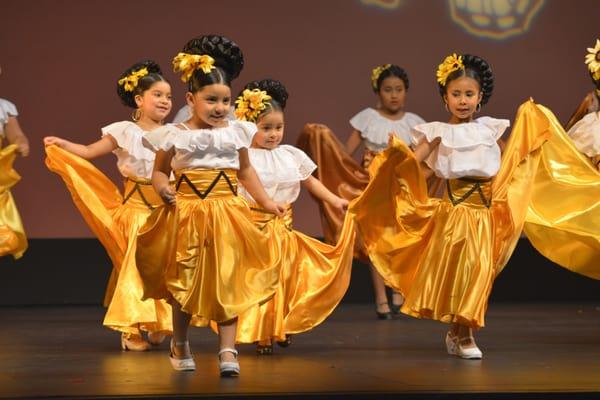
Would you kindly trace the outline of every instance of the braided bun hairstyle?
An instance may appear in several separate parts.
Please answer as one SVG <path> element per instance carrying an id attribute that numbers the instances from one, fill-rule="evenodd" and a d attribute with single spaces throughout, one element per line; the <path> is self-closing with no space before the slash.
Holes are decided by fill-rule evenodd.
<path id="1" fill-rule="evenodd" d="M 136 63 L 122 73 L 118 81 L 129 76 L 130 75 L 145 68 L 149 72 L 147 74 L 137 80 L 137 84 L 133 89 L 133 91 L 129 91 L 125 89 L 125 85 L 117 82 L 117 93 L 123 104 L 128 107 L 136 109 L 137 105 L 135 101 L 135 96 L 140 95 L 151 87 L 155 83 L 159 81 L 167 81 L 162 75 L 162 72 L 160 66 L 152 60 L 147 60 Z"/>
<path id="2" fill-rule="evenodd" d="M 438 83 L 440 93 L 443 98 L 446 94 L 446 89 L 449 82 L 464 76 L 475 79 L 479 84 L 482 94 L 481 105 L 486 104 L 491 96 L 494 88 L 494 79 L 491 67 L 482 57 L 466 54 L 462 56 L 462 62 L 465 68 L 457 70 L 449 74 L 444 85 Z"/>
<path id="3" fill-rule="evenodd" d="M 249 82 L 240 93 L 240 96 L 244 90 L 248 89 L 249 90 L 258 89 L 267 93 L 272 99 L 268 102 L 270 107 L 266 110 L 284 111 L 286 105 L 288 97 L 288 93 L 284 85 L 280 81 L 272 79 L 265 79 Z"/>
<path id="4" fill-rule="evenodd" d="M 201 70 L 194 71 L 189 82 L 189 91 L 195 93 L 203 87 L 211 84 L 220 83 L 231 87 L 231 81 L 238 77 L 244 65 L 244 59 L 242 51 L 236 43 L 224 36 L 211 34 L 192 39 L 184 46 L 183 53 L 202 55 L 210 55 L 215 61 L 215 69 L 208 73 L 205 73 Z"/>

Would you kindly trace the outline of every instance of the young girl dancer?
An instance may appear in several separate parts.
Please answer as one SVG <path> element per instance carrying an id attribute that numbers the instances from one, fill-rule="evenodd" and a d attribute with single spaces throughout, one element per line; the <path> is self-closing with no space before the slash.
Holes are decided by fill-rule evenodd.
<path id="1" fill-rule="evenodd" d="M 206 326 L 210 321 L 216 321 L 219 329 L 219 368 L 222 376 L 237 376 L 240 370 L 235 345 L 237 316 L 272 297 L 277 286 L 279 250 L 270 239 L 254 226 L 250 210 L 245 200 L 237 195 L 238 180 L 262 208 L 271 213 L 282 215 L 284 208 L 268 197 L 248 160 L 248 149 L 256 132 L 256 125 L 242 121 L 230 121 L 226 119 L 231 100 L 230 82 L 238 76 L 243 66 L 243 56 L 239 47 L 228 38 L 216 35 L 207 35 L 189 41 L 173 61 L 175 70 L 182 72 L 182 80 L 189 83 L 186 99 L 193 112 L 189 121 L 160 128 L 147 136 L 147 144 L 157 152 L 152 183 L 165 202 L 176 207 L 158 211 L 149 221 L 147 229 L 139 236 L 138 267 L 147 274 L 144 278 L 148 296 L 172 297 L 174 329 L 170 360 L 175 370 L 194 370 L 195 366 L 188 342 L 188 325 Z M 171 170 L 175 173 L 176 183 L 174 188 L 170 183 Z"/>
<path id="2" fill-rule="evenodd" d="M 408 74 L 400 67 L 390 63 L 374 68 L 371 75 L 371 85 L 378 98 L 377 108 L 366 108 L 349 120 L 353 130 L 344 147 L 325 126 L 312 124 L 305 127 L 298 140 L 298 146 L 309 154 L 318 164 L 317 177 L 328 188 L 341 197 L 352 200 L 365 188 L 369 180 L 367 169 L 373 157 L 387 147 L 388 136 L 391 131 L 401 140 L 408 144 L 410 130 L 416 125 L 424 122 L 422 118 L 405 110 L 405 104 L 409 83 Z M 392 302 L 388 302 L 384 281 L 379 273 L 371 266 L 371 273 L 375 294 L 377 316 L 381 319 L 392 319 L 392 313 L 398 313 L 402 300 L 401 294 L 394 292 Z M 322 221 L 325 238 L 330 243 L 335 243 L 342 225 L 342 219 L 331 206 L 318 200 L 322 214 Z M 363 144 L 365 148 L 361 165 L 358 165 L 351 157 Z M 360 249 L 357 256 L 368 263 L 368 257 Z"/>
<path id="3" fill-rule="evenodd" d="M 591 162 L 595 165 L 597 169 L 600 169 L 600 111 L 598 105 L 600 101 L 600 39 L 597 39 L 595 47 L 589 48 L 585 60 L 592 80 L 595 86 L 595 90 L 591 95 L 593 100 L 588 108 L 589 112 L 578 121 L 573 124 L 568 130 L 568 134 L 573 141 L 578 150 L 590 158 Z"/>
<path id="4" fill-rule="evenodd" d="M 144 351 L 152 344 L 159 344 L 172 329 L 170 306 L 163 300 L 142 300 L 142 284 L 135 262 L 137 232 L 144 224 L 151 211 L 162 204 L 160 197 L 155 193 L 150 183 L 155 154 L 142 146 L 142 139 L 146 133 L 160 126 L 171 110 L 171 88 L 162 75 L 159 67 L 155 62 L 148 60 L 136 64 L 124 71 L 117 84 L 117 92 L 123 104 L 134 109 L 131 121 L 116 122 L 103 128 L 101 139 L 89 145 L 82 145 L 54 136 L 44 138 L 47 155 L 46 163 L 48 168 L 62 177 L 83 217 L 105 247 L 113 262 L 113 269 L 105 297 L 105 304 L 108 308 L 103 325 L 122 332 L 121 345 L 123 350 Z M 110 180 L 87 161 L 113 152 L 117 157 L 117 165 L 125 181 L 123 195 Z M 142 331 L 148 332 L 148 342 L 143 338 Z"/>
<path id="5" fill-rule="evenodd" d="M 434 122 L 418 125 L 412 131 L 412 142 L 416 147 L 414 153 L 400 140 L 392 137 L 392 145 L 373 160 L 370 172 L 375 176 L 361 196 L 350 205 L 372 261 L 388 282 L 405 295 L 402 312 L 418 318 L 429 318 L 452 324 L 445 338 L 448 353 L 470 360 L 483 357 L 473 338 L 473 330 L 483 327 L 487 302 L 494 279 L 506 263 L 520 235 L 531 189 L 531 177 L 539 160 L 539 148 L 548 136 L 548 119 L 530 102 L 521 107 L 509 142 L 502 156 L 499 141 L 508 126 L 508 121 L 485 117 L 472 119 L 492 95 L 493 79 L 491 68 L 482 58 L 469 55 L 454 55 L 446 58 L 438 68 L 437 77 L 441 96 L 450 115 L 448 123 Z M 446 193 L 443 199 L 428 197 L 425 175 L 432 172 L 445 180 Z M 423 171 L 419 162 L 423 162 L 429 168 Z"/>
<path id="6" fill-rule="evenodd" d="M 9 146 L 0 149 L 0 177 L 1 181 L 0 188 L 0 256 L 11 254 L 16 259 L 21 258 L 28 245 L 27 240 L 20 217 L 10 190 L 21 178 L 12 167 L 17 155 L 25 157 L 29 154 L 29 143 L 19 124 L 17 117 L 18 113 L 15 105 L 4 99 L 0 99 L 0 146 L 5 138 Z"/>
<path id="7" fill-rule="evenodd" d="M 595 279 L 600 279 L 600 268 L 598 261 L 600 254 L 600 172 L 600 113 L 597 109 L 586 114 L 576 121 L 568 132 L 565 132 L 551 111 L 540 106 L 540 108 L 548 117 L 553 134 L 550 140 L 543 146 L 540 164 L 535 179 L 534 189 L 525 226 L 525 231 L 529 240 L 540 253 L 554 262 L 568 269 Z M 598 100 L 600 93 L 600 40 L 596 40 L 596 47 L 589 48 L 585 59 L 591 77 L 597 89 L 592 95 Z"/>
<path id="8" fill-rule="evenodd" d="M 298 198 L 301 184 L 305 186 L 313 196 L 328 204 L 340 214 L 344 214 L 348 201 L 333 194 L 311 174 L 317 167 L 304 152 L 292 146 L 281 144 L 284 132 L 284 111 L 288 96 L 286 89 L 279 81 L 266 79 L 249 83 L 236 101 L 236 115 L 238 119 L 255 122 L 258 130 L 252 141 L 252 147 L 248 150 L 250 161 L 267 193 L 276 201 L 286 205 L 286 214 L 281 218 L 261 209 L 242 186 L 239 191 L 251 204 L 253 219 L 262 231 L 275 238 L 282 253 L 280 279 L 276 294 L 271 300 L 241 315 L 238 324 L 237 341 L 244 343 L 258 342 L 257 354 L 272 354 L 272 340 L 285 347 L 290 344 L 290 335 L 310 330 L 323 321 L 334 309 L 341 300 L 348 288 L 352 262 L 355 231 L 351 219 L 347 219 L 335 248 L 292 229 L 292 203 Z"/>

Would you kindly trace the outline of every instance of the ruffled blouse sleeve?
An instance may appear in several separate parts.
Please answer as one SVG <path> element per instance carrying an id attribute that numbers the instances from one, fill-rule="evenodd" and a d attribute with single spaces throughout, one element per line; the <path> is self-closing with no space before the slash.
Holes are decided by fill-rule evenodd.
<path id="1" fill-rule="evenodd" d="M 350 125 L 355 129 L 363 133 L 364 133 L 367 128 L 370 124 L 372 117 L 372 109 L 368 108 L 361 111 L 354 116 L 350 120 Z"/>
<path id="2" fill-rule="evenodd" d="M 254 123 L 246 121 L 230 121 L 229 123 L 233 125 L 237 134 L 235 135 L 234 140 L 236 147 L 236 149 L 247 148 L 251 147 L 252 142 L 253 138 L 257 131 L 257 127 Z"/>
<path id="3" fill-rule="evenodd" d="M 586 115 L 571 128 L 568 133 L 569 136 L 574 143 L 577 149 L 588 157 L 595 157 L 600 155 L 600 116 L 597 112 L 593 112 Z"/>
<path id="4" fill-rule="evenodd" d="M 313 162 L 307 154 L 301 150 L 293 146 L 289 145 L 280 145 L 280 147 L 289 153 L 295 161 L 298 169 L 298 173 L 301 180 L 305 180 L 311 176 L 313 172 L 317 169 L 317 165 Z"/>
<path id="5" fill-rule="evenodd" d="M 160 150 L 167 151 L 174 147 L 178 135 L 176 134 L 181 131 L 175 126 L 171 124 L 167 124 L 145 134 L 142 139 L 143 146 L 154 152 L 156 152 Z"/>
<path id="6" fill-rule="evenodd" d="M 18 116 L 17 108 L 14 104 L 9 101 L 4 99 L 0 99 L 0 132 L 3 127 L 8 121 L 8 117 L 14 117 Z"/>
<path id="7" fill-rule="evenodd" d="M 106 126 L 101 129 L 102 135 L 103 137 L 109 135 L 114 138 L 120 148 L 129 149 L 130 145 L 132 141 L 132 124 L 134 128 L 137 126 L 133 123 L 128 121 L 119 121 Z"/>

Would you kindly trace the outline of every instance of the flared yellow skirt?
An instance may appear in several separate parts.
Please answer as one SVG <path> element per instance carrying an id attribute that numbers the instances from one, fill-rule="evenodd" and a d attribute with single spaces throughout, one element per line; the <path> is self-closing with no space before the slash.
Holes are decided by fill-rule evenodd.
<path id="1" fill-rule="evenodd" d="M 268 235 L 274 238 L 274 244 L 281 250 L 281 265 L 279 285 L 273 298 L 265 303 L 254 307 L 239 317 L 237 332 L 237 341 L 241 343 L 249 343 L 273 338 L 279 341 L 284 341 L 287 335 L 301 333 L 312 329 L 321 323 L 330 315 L 346 293 L 350 281 L 355 233 L 353 218 L 346 217 L 336 246 L 331 246 L 292 229 L 291 207 L 284 218 L 280 218 L 259 209 L 253 208 L 253 217 L 256 224 Z"/>
<path id="2" fill-rule="evenodd" d="M 162 207 L 163 202 L 146 180 L 126 179 L 124 197 L 112 182 L 89 162 L 55 146 L 46 147 L 47 156 L 46 161 L 48 168 L 62 177 L 74 201 L 90 227 L 98 237 L 110 256 L 113 263 L 113 269 L 107 288 L 104 302 L 107 309 L 103 325 L 119 331 L 136 334 L 143 331 L 172 333 L 171 307 L 165 300 L 142 300 L 143 288 L 141 279 L 135 260 L 138 233 L 153 209 Z"/>
<path id="3" fill-rule="evenodd" d="M 28 246 L 27 240 L 19 213 L 10 190 L 21 178 L 17 172 L 13 169 L 13 164 L 16 158 L 17 145 L 12 144 L 0 150 L 0 256 L 12 254 L 15 259 L 21 258 Z"/>
<path id="4" fill-rule="evenodd" d="M 194 169 L 177 172 L 177 206 L 155 211 L 138 236 L 137 263 L 143 278 L 146 297 L 163 298 L 171 297 L 181 305 L 182 310 L 192 316 L 192 324 L 205 327 L 210 321 L 223 322 L 231 320 L 254 306 L 270 299 L 275 292 L 279 278 L 279 250 L 268 236 L 262 233 L 253 223 L 250 208 L 244 199 L 236 195 L 237 185 L 235 170 L 207 170 Z"/>
<path id="5" fill-rule="evenodd" d="M 551 111 L 544 107 L 538 106 L 550 121 L 551 138 L 542 148 L 540 165 L 535 175 L 534 188 L 525 223 L 525 233 L 532 244 L 540 253 L 554 262 L 574 272 L 596 279 L 600 279 L 600 172 L 588 157 L 578 151 Z"/>
<path id="6" fill-rule="evenodd" d="M 362 195 L 350 204 L 350 211 L 355 217 L 358 228 L 365 242 L 371 260 L 386 282 L 405 296 L 402 312 L 415 317 L 435 319 L 447 323 L 454 322 L 475 328 L 483 327 L 485 313 L 494 278 L 505 266 L 519 238 L 531 192 L 531 183 L 539 161 L 540 148 L 549 135 L 548 120 L 531 100 L 520 107 L 510 139 L 504 152 L 500 171 L 493 180 L 487 182 L 475 179 L 450 180 L 446 182 L 446 196 L 442 199 L 428 197 L 426 181 L 411 150 L 398 140 L 373 161 L 369 171 L 374 177 Z"/>

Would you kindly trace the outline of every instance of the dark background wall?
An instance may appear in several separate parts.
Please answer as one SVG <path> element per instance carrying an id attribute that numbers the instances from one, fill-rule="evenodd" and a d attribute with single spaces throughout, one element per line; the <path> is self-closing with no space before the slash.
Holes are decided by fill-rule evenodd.
<path id="1" fill-rule="evenodd" d="M 171 71 L 170 60 L 191 37 L 207 33 L 222 33 L 232 38 L 243 48 L 247 66 L 234 84 L 234 94 L 249 80 L 270 77 L 281 79 L 290 91 L 285 142 L 294 143 L 299 130 L 308 121 L 328 124 L 344 141 L 350 130 L 348 119 L 361 109 L 375 104 L 376 99 L 370 89 L 370 71 L 374 66 L 390 62 L 399 64 L 409 72 L 411 84 L 407 108 L 429 120 L 447 118 L 435 85 L 435 67 L 451 52 L 467 52 L 483 56 L 493 67 L 497 81 L 494 95 L 484 113 L 495 117 L 513 118 L 518 105 L 530 97 L 552 109 L 563 122 L 592 87 L 583 61 L 586 47 L 591 47 L 599 34 L 597 16 L 598 0 L 561 1 L 557 0 L 483 0 L 479 1 L 449 0 L 313 0 L 291 1 L 269 0 L 170 1 L 92 0 L 1 0 L 0 5 L 0 96 L 15 102 L 21 113 L 19 119 L 33 144 L 30 158 L 17 161 L 17 168 L 24 178 L 14 192 L 28 235 L 34 238 L 71 238 L 92 236 L 72 203 L 62 181 L 44 167 L 42 137 L 51 133 L 88 144 L 100 137 L 100 127 L 129 117 L 130 111 L 121 105 L 115 93 L 116 80 L 124 69 L 139 59 L 152 58 L 161 64 L 172 84 L 174 95 L 174 111 L 183 105 L 184 86 Z M 305 192 L 296 206 L 297 228 L 318 237 L 321 233 L 317 207 Z M 481 27 L 491 15 L 488 30 L 500 35 L 521 30 L 525 32 L 502 39 L 484 37 L 463 27 L 465 21 L 473 28 Z M 108 175 L 118 181 L 114 157 L 108 156 L 95 162 Z M 453 19 L 453 14 L 463 18 L 463 25 Z M 460 8 L 469 3 L 474 9 Z"/>

